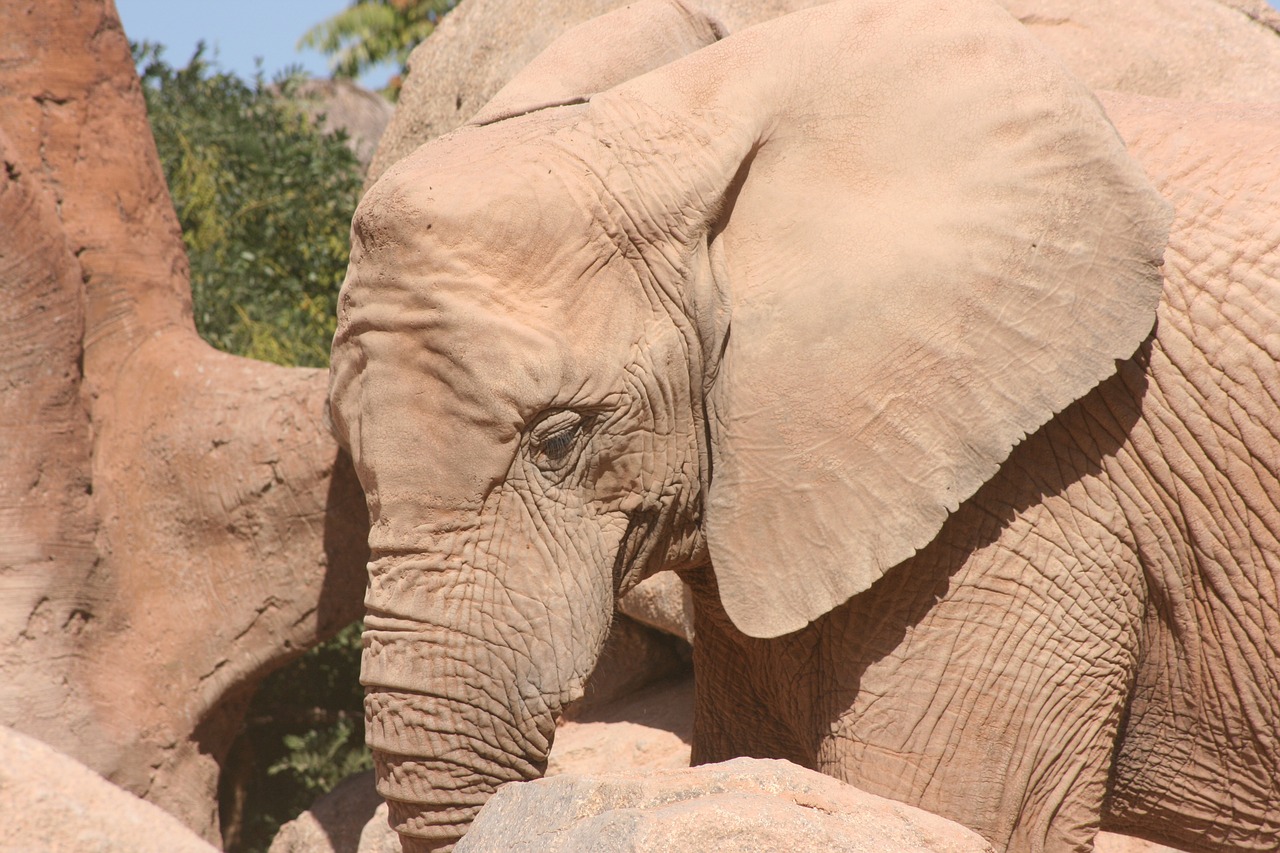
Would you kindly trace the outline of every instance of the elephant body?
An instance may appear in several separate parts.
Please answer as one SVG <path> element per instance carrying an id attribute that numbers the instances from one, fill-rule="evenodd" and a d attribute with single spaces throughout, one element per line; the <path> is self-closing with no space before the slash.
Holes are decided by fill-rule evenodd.
<path id="1" fill-rule="evenodd" d="M 852 0 L 812 9 L 728 37 L 687 3 L 645 0 L 571 31 L 498 94 L 474 122 L 391 167 L 360 204 L 334 345 L 330 397 L 334 430 L 354 459 L 369 506 L 371 562 L 362 681 L 380 785 L 407 853 L 450 848 L 497 785 L 541 775 L 559 713 L 580 694 L 609 628 L 615 598 L 657 571 L 676 570 L 694 589 L 696 689 L 694 760 L 781 756 L 969 825 L 1004 850 L 1088 851 L 1101 825 L 1197 849 L 1274 849 L 1280 841 L 1277 616 L 1277 319 L 1275 113 L 1112 98 L 1107 104 L 1152 187 L 1093 98 L 1003 10 L 980 0 Z M 681 31 L 690 55 L 675 60 L 636 23 L 642 6 Z M 597 49 L 635 38 L 636 50 Z"/>
<path id="2" fill-rule="evenodd" d="M 1175 211 L 1156 332 L 1113 376 L 1025 440 L 990 481 L 952 515 L 933 543 L 862 593 L 795 634 L 761 641 L 736 631 L 718 603 L 713 571 L 689 572 L 697 614 L 695 764 L 743 755 L 783 757 L 962 822 L 1012 850 L 1085 850 L 1099 825 L 1191 850 L 1275 850 L 1280 843 L 1280 383 L 1280 190 L 1275 171 L 1280 145 L 1280 109 L 1200 106 L 1108 94 L 1107 111 Z"/>

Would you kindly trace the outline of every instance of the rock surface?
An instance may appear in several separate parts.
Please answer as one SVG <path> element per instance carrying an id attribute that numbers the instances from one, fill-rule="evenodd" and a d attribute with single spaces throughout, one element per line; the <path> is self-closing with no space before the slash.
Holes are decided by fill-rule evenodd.
<path id="1" fill-rule="evenodd" d="M 1104 832 L 1100 832 L 1096 838 L 1094 853 L 1183 853 L 1174 848 L 1133 837 Z"/>
<path id="2" fill-rule="evenodd" d="M 347 80 L 310 79 L 303 82 L 297 89 L 298 105 L 310 116 L 324 116 L 321 126 L 325 132 L 346 131 L 348 145 L 363 168 L 368 168 L 381 137 L 390 121 L 395 109 L 394 105 L 384 97 Z"/>
<path id="3" fill-rule="evenodd" d="M 629 777 L 646 778 L 655 772 L 688 767 L 692 726 L 693 688 L 691 676 L 652 685 L 614 703 L 599 707 L 559 726 L 548 766 L 548 777 L 624 772 Z M 388 824 L 386 807 L 375 793 L 372 771 L 349 778 L 296 820 L 283 826 L 268 853 L 400 853 L 399 839 Z M 1174 849 L 1133 838 L 1101 832 L 1097 842 L 1097 853 L 1179 853 Z"/>
<path id="4" fill-rule="evenodd" d="M 363 853 L 369 850 L 359 843 L 368 823 L 372 829 L 372 818 L 380 807 L 384 826 L 386 822 L 386 806 L 375 790 L 373 771 L 366 771 L 348 777 L 299 816 L 283 825 L 273 840 L 268 853 L 349 853 L 359 850 Z M 386 853 L 400 853 L 398 839 L 388 825 L 386 833 L 374 833 L 390 837 L 395 843 L 395 847 L 386 849 Z"/>
<path id="5" fill-rule="evenodd" d="M 168 811 L 211 842 L 220 838 L 217 799 L 219 768 L 239 731 L 250 694 L 264 676 L 359 617 L 366 578 L 367 512 L 359 481 L 323 421 L 328 372 L 285 368 L 215 352 L 194 331 L 185 246 L 152 139 L 137 71 L 113 3 L 102 0 L 3 3 L 0 51 L 0 281 L 0 589 L 0 723 L 38 738 Z"/>
<path id="6" fill-rule="evenodd" d="M 113 785 L 83 765 L 39 741 L 5 727 L 0 727 L 0 850 L 11 853 L 216 853 L 214 849 L 166 812 Z"/>
<path id="7" fill-rule="evenodd" d="M 1222 101 L 1280 101 L 1280 18 L 1260 0 L 1062 0 L 999 0 L 1005 7 L 1050 46 L 1092 87 L 1169 98 Z M 368 183 L 417 146 L 464 123 L 553 40 L 570 27 L 626 4 L 629 0 L 466 0 L 413 52 L 397 109 L 370 167 Z M 692 4 L 709 12 L 730 32 L 826 0 L 695 0 Z"/>
<path id="8" fill-rule="evenodd" d="M 931 851 L 953 853 L 991 851 L 991 845 L 970 830 L 926 812 L 863 792 L 835 779 L 784 761 L 741 758 L 723 763 L 636 776 L 628 773 L 550 777 L 536 782 L 504 786 L 491 799 L 456 849 L 458 853 L 504 850 L 513 853 L 579 853 L 711 851 L 739 852 L 788 850 L 825 851 Z"/>
<path id="9" fill-rule="evenodd" d="M 548 762 L 547 775 L 615 772 L 622 769 L 646 772 L 653 770 L 689 767 L 692 733 L 693 691 L 691 675 L 647 687 L 609 705 L 590 710 L 560 724 Z"/>

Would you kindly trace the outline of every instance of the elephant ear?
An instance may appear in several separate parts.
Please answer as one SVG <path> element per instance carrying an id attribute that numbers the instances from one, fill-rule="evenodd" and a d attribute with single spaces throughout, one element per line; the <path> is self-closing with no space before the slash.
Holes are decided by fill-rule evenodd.
<path id="1" fill-rule="evenodd" d="M 501 89 L 469 122 L 473 125 L 484 125 L 549 107 L 585 102 L 590 96 L 687 55 L 726 36 L 725 28 L 713 17 L 681 0 L 641 0 L 573 27 L 560 36 Z"/>
<path id="2" fill-rule="evenodd" d="M 753 27 L 592 99 L 590 109 L 606 186 L 627 206 L 629 235 L 649 270 L 672 262 L 655 234 L 677 235 L 686 282 L 712 282 L 712 293 L 686 297 L 691 304 L 728 304 L 728 321 L 699 320 L 703 336 L 724 336 L 722 356 L 707 367 L 706 402 L 713 464 L 703 521 L 723 605 L 736 626 L 751 637 L 772 637 L 796 630 L 867 587 L 930 541 L 955 509 L 993 475 L 1017 443 L 1109 375 L 1151 333 L 1170 212 L 1131 159 L 1095 99 L 1001 7 L 971 0 L 870 0 L 831 4 Z"/>

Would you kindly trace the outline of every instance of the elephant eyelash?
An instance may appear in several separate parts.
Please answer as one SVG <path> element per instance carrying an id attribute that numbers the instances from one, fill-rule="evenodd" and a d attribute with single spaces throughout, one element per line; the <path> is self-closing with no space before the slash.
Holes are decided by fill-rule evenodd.
<path id="1" fill-rule="evenodd" d="M 543 453 L 553 459 L 558 459 L 564 456 L 572 446 L 579 430 L 579 424 L 561 429 L 542 441 L 541 445 Z"/>
<path id="2" fill-rule="evenodd" d="M 544 417 L 533 429 L 530 436 L 530 447 L 534 451 L 533 458 L 540 469 L 548 473 L 561 473 L 569 468 L 573 458 L 572 450 L 579 444 L 578 439 L 583 430 L 586 420 L 581 414 L 573 411 L 561 410 Z"/>

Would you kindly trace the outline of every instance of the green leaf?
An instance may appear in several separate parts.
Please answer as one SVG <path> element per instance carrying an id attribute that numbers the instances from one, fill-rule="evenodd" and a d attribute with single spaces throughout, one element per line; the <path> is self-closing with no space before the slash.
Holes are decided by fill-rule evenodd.
<path id="1" fill-rule="evenodd" d="M 335 77 L 354 78 L 380 63 L 392 60 L 399 65 L 401 78 L 407 71 L 407 59 L 413 48 L 433 32 L 441 16 L 453 9 L 459 0 L 358 0 L 343 11 L 309 29 L 298 42 L 298 48 L 313 48 L 329 56 L 330 68 Z M 394 98 L 398 90 L 398 77 L 386 94 Z"/>

